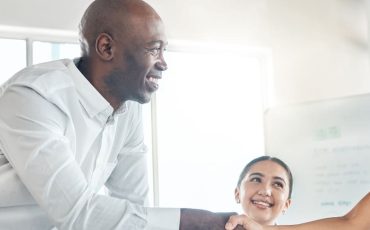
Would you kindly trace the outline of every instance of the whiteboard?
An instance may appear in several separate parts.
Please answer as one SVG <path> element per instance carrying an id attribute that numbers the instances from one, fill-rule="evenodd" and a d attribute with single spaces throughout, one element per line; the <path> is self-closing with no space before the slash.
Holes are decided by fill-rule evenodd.
<path id="1" fill-rule="evenodd" d="M 351 209 L 370 189 L 370 94 L 362 95 L 273 108 L 265 112 L 265 120 L 266 150 L 269 155 L 277 156 L 286 162 L 291 168 L 294 179 L 294 185 L 292 197 L 292 205 L 284 216 L 278 220 L 280 224 L 292 224 L 325 217 L 342 215 Z"/>

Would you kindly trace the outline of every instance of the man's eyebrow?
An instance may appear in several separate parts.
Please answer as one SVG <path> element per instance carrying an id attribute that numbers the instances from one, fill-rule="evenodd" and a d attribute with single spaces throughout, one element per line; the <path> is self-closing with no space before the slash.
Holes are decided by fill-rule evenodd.
<path id="1" fill-rule="evenodd" d="M 156 40 L 148 42 L 145 44 L 150 45 L 154 45 L 159 44 L 165 46 L 169 45 L 168 44 L 168 42 L 165 42 L 161 40 Z"/>

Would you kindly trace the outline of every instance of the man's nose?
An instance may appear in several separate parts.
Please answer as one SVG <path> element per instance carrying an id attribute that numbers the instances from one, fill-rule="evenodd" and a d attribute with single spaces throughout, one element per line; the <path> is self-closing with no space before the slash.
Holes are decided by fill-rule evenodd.
<path id="1" fill-rule="evenodd" d="M 164 71 L 168 69 L 168 67 L 166 61 L 165 61 L 162 53 L 161 56 L 159 60 L 156 64 L 156 66 L 159 70 Z"/>

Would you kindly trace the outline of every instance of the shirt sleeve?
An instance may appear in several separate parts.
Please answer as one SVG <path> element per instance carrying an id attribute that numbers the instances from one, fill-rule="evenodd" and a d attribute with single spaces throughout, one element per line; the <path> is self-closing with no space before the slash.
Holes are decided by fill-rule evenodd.
<path id="1" fill-rule="evenodd" d="M 180 219 L 180 209 L 172 208 L 148 208 L 147 210 L 148 214 L 147 218 L 148 222 L 147 230 L 177 230 L 179 229 Z"/>
<path id="2" fill-rule="evenodd" d="M 142 206 L 123 199 L 96 194 L 88 183 L 70 148 L 69 140 L 63 135 L 66 118 L 62 111 L 39 94 L 30 88 L 17 86 L 8 89 L 0 98 L 0 147 L 14 169 L 39 206 L 45 211 L 49 219 L 59 230 L 86 230 L 108 229 L 112 230 L 125 229 L 145 229 L 147 225 L 147 209 Z"/>

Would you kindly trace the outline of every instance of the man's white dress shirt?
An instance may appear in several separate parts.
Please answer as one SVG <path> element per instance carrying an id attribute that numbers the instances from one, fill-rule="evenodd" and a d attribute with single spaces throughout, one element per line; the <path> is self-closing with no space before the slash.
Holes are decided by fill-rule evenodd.
<path id="1" fill-rule="evenodd" d="M 73 61 L 65 59 L 33 66 L 20 71 L 0 88 L 0 229 L 33 229 L 37 230 L 50 229 L 55 225 L 58 229 L 95 230 L 124 229 L 177 230 L 179 225 L 180 209 L 145 208 L 148 189 L 146 158 L 146 148 L 144 144 L 141 113 L 141 104 L 128 101 L 115 113 L 110 105 L 77 69 Z M 98 192 L 105 186 L 109 192 L 108 196 Z"/>

